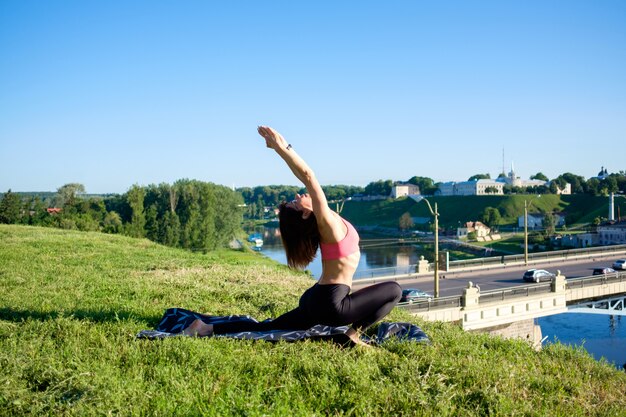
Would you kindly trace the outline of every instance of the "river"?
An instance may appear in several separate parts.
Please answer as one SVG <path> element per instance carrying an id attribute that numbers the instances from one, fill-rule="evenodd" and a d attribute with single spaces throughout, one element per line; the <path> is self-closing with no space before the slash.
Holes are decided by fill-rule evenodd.
<path id="1" fill-rule="evenodd" d="M 621 370 L 626 364 L 626 317 L 604 315 L 600 314 L 566 313 L 536 319 L 541 327 L 543 336 L 547 338 L 543 344 L 558 342 L 571 345 L 581 346 L 597 360 L 603 358 Z M 357 274 L 374 269 L 385 268 L 401 268 L 416 264 L 420 258 L 419 247 L 412 246 L 385 245 L 381 246 L 364 244 L 361 251 L 362 255 L 357 270 Z M 262 231 L 264 243 L 261 253 L 281 263 L 286 264 L 286 257 L 280 239 L 278 228 L 266 228 Z M 319 254 L 308 267 L 313 277 L 320 277 L 322 268 Z M 362 242 L 367 237 L 362 236 Z"/>

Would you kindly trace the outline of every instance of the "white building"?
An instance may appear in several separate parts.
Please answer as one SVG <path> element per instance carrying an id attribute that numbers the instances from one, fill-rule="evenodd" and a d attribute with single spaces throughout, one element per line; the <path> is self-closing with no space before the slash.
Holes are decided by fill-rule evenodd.
<path id="1" fill-rule="evenodd" d="M 487 179 L 481 179 L 477 180 L 460 182 L 452 182 L 440 183 L 438 189 L 441 196 L 450 196 L 457 195 L 461 196 L 474 195 L 503 195 L 504 183 L 498 181 Z"/>
<path id="2" fill-rule="evenodd" d="M 562 195 L 571 195 L 571 185 L 570 183 L 566 183 L 565 187 L 562 189 L 557 186 L 557 194 Z"/>
<path id="3" fill-rule="evenodd" d="M 457 238 L 463 238 L 467 237 L 468 233 L 475 232 L 477 238 L 483 238 L 490 235 L 491 229 L 481 222 L 477 221 L 475 222 L 466 222 L 464 226 L 457 228 Z"/>
<path id="4" fill-rule="evenodd" d="M 458 182 L 450 181 L 452 182 L 439 183 L 438 188 L 439 195 L 444 196 L 489 195 L 503 195 L 505 186 L 517 187 L 524 188 L 528 187 L 549 186 L 548 182 L 541 180 L 523 180 L 515 174 L 513 163 L 510 172 L 505 176 L 503 175 L 495 180 L 487 179 L 482 179 L 470 181 Z M 563 189 L 557 188 L 557 194 L 571 194 L 571 184 L 567 184 Z"/>
<path id="5" fill-rule="evenodd" d="M 392 187 L 391 194 L 392 198 L 398 198 L 406 196 L 416 195 L 420 195 L 420 190 L 418 186 L 410 183 L 397 183 Z"/>
<path id="6" fill-rule="evenodd" d="M 517 176 L 514 170 L 514 166 L 512 162 L 511 166 L 511 170 L 507 176 L 498 178 L 497 181 L 502 182 L 508 185 L 515 187 L 524 187 L 545 186 L 548 182 L 541 180 L 524 180 Z"/>

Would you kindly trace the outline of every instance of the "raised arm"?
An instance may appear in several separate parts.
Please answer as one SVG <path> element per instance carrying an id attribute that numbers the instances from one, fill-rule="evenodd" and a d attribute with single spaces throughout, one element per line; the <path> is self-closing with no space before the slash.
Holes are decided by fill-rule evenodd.
<path id="1" fill-rule="evenodd" d="M 286 163 L 296 177 L 304 184 L 311 198 L 313 207 L 312 208 L 317 218 L 318 224 L 321 228 L 328 227 L 333 228 L 338 222 L 338 217 L 329 209 L 326 197 L 313 171 L 306 162 L 302 159 L 288 142 L 284 139 L 282 135 L 272 128 L 265 126 L 258 126 L 258 133 L 265 139 L 267 147 L 273 149 Z"/>

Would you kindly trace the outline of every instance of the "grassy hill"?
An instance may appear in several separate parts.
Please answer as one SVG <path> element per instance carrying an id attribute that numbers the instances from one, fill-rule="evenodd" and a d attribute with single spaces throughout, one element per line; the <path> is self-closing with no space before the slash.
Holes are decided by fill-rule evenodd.
<path id="1" fill-rule="evenodd" d="M 517 220 L 524 212 L 524 200 L 530 203 L 529 213 L 538 212 L 557 212 L 566 214 L 566 221 L 569 226 L 580 224 L 590 223 L 597 217 L 607 217 L 608 209 L 608 198 L 585 195 L 544 195 L 540 197 L 532 195 L 512 195 L 510 196 L 463 196 L 431 197 L 427 198 L 433 206 L 437 202 L 440 215 L 440 226 L 445 227 L 455 227 L 461 222 L 480 220 L 486 207 L 495 207 L 502 213 L 502 225 L 517 225 Z M 414 217 L 432 217 L 425 202 L 418 202 L 406 197 L 395 200 L 361 201 L 349 201 L 345 203 L 342 214 L 351 221 L 360 226 L 375 225 L 389 227 L 398 227 L 398 222 L 403 213 L 408 212 Z"/>
<path id="2" fill-rule="evenodd" d="M 369 350 L 344 348 L 325 342 L 276 343 L 207 339 L 180 338 L 158 341 L 136 340 L 137 331 L 156 326 L 165 308 L 177 306 L 215 314 L 249 314 L 260 319 L 280 314 L 296 305 L 300 293 L 312 283 L 305 274 L 295 273 L 255 253 L 228 251 L 200 254 L 160 246 L 149 241 L 96 233 L 71 232 L 56 229 L 0 225 L 0 415 L 65 415 L 70 416 L 115 415 L 305 416 L 324 415 L 388 416 L 392 415 L 473 416 L 496 415 L 557 416 L 626 415 L 626 374 L 605 363 L 597 362 L 582 350 L 554 344 L 537 353 L 522 341 L 510 341 L 464 332 L 452 324 L 420 323 L 433 340 L 431 346 L 399 341 Z M 393 310 L 391 320 L 414 320 L 404 312 Z"/>

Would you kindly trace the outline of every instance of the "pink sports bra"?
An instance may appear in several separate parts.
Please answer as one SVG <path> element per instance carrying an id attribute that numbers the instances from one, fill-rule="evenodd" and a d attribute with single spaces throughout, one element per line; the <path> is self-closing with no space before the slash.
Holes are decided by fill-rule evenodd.
<path id="1" fill-rule="evenodd" d="M 359 236 L 355 228 L 349 222 L 342 218 L 343 221 L 347 228 L 347 234 L 341 241 L 334 243 L 320 243 L 321 254 L 322 260 L 336 260 L 350 255 L 359 251 Z"/>

